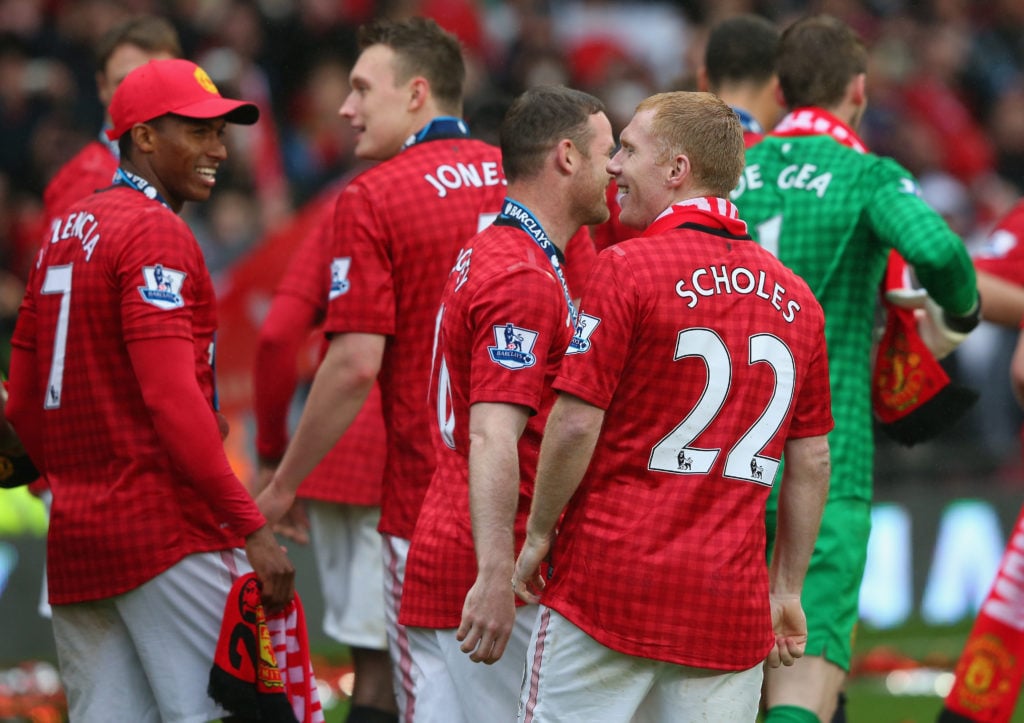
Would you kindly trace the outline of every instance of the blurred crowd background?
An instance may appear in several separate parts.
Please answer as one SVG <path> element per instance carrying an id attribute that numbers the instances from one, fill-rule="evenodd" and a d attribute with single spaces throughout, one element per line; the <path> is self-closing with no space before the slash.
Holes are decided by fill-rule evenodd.
<path id="1" fill-rule="evenodd" d="M 93 50 L 99 37 L 112 26 L 138 13 L 162 14 L 179 29 L 186 56 L 205 67 L 224 94 L 254 101 L 262 108 L 262 121 L 254 127 L 230 127 L 229 156 L 210 203 L 189 206 L 184 213 L 201 244 L 220 292 L 230 294 L 241 281 L 232 275 L 272 240 L 285 250 L 299 239 L 278 238 L 311 199 L 331 182 L 356 168 L 348 126 L 336 113 L 348 91 L 347 75 L 355 54 L 355 29 L 373 16 L 428 15 L 459 36 L 468 53 L 470 75 L 465 114 L 475 135 L 492 139 L 509 99 L 530 85 L 557 82 L 588 90 L 605 100 L 617 133 L 642 98 L 662 90 L 693 89 L 708 29 L 718 20 L 739 12 L 758 12 L 781 25 L 807 12 L 830 12 L 854 26 L 870 46 L 869 107 L 860 131 L 871 150 L 895 157 L 919 178 L 925 195 L 973 249 L 981 244 L 994 223 L 1024 192 L 1024 3 L 1019 0 L 681 0 L 677 2 L 608 2 L 601 0 L 79 0 L 0 0 L 0 340 L 9 338 L 31 260 L 41 238 L 42 191 L 54 171 L 100 131 L 104 113 L 96 94 Z M 973 464 L 992 459 L 992 468 L 1018 470 L 1020 414 L 1008 390 L 1007 366 L 1016 334 L 990 327 L 975 335 L 950 363 L 952 374 L 982 391 L 982 401 L 952 439 L 971 445 Z"/>

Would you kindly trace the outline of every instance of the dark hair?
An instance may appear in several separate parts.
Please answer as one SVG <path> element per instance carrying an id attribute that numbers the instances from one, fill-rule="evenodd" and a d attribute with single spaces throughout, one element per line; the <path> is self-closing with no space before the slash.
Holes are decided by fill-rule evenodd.
<path id="1" fill-rule="evenodd" d="M 413 17 L 402 20 L 377 19 L 360 27 L 358 40 L 360 51 L 378 43 L 391 48 L 396 54 L 395 78 L 400 82 L 404 82 L 420 74 L 428 81 L 432 93 L 443 110 L 460 115 L 466 71 L 461 45 L 456 37 L 443 29 L 431 18 Z"/>
<path id="2" fill-rule="evenodd" d="M 96 58 L 97 70 L 102 73 L 106 71 L 106 64 L 117 48 L 127 45 L 132 45 L 152 54 L 164 52 L 176 58 L 182 57 L 183 53 L 178 34 L 174 26 L 162 17 L 147 15 L 129 20 L 114 27 L 105 33 L 96 47 Z"/>
<path id="3" fill-rule="evenodd" d="M 799 20 L 787 28 L 781 35 L 776 62 L 780 85 L 788 108 L 811 106 L 826 108 L 835 106 L 842 100 L 850 81 L 867 70 L 868 56 L 865 45 L 853 30 L 841 20 L 829 15 L 816 15 Z"/>
<path id="4" fill-rule="evenodd" d="M 602 101 L 590 94 L 563 86 L 548 85 L 531 88 L 516 98 L 508 109 L 499 131 L 503 170 L 509 182 L 536 174 L 542 166 L 544 154 L 562 139 L 569 139 L 586 157 L 592 132 L 588 124 L 590 116 L 606 110 Z"/>
<path id="5" fill-rule="evenodd" d="M 745 14 L 728 18 L 713 27 L 708 37 L 704 60 L 709 88 L 716 93 L 722 84 L 748 82 L 761 85 L 767 82 L 775 72 L 775 61 L 780 33 L 773 23 L 759 15 Z"/>

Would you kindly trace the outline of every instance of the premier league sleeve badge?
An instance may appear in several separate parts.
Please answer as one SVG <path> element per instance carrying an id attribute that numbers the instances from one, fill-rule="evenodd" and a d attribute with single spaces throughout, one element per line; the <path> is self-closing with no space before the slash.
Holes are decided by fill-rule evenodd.
<path id="1" fill-rule="evenodd" d="M 168 310 L 183 307 L 185 303 L 181 291 L 187 273 L 165 267 L 160 264 L 153 266 L 143 267 L 144 285 L 137 287 L 143 299 L 150 304 L 164 310 Z"/>
<path id="2" fill-rule="evenodd" d="M 536 358 L 532 351 L 538 336 L 537 332 L 515 326 L 511 321 L 503 325 L 495 325 L 493 329 L 496 346 L 488 347 L 490 358 L 496 363 L 510 370 L 515 370 L 533 366 L 536 362 Z"/>

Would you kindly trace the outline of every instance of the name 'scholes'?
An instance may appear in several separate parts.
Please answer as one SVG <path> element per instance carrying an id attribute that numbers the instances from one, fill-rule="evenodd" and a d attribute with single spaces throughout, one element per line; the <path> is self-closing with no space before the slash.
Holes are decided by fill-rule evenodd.
<path id="1" fill-rule="evenodd" d="M 785 322 L 793 322 L 801 307 L 796 299 L 786 299 L 786 289 L 774 281 L 770 280 L 764 270 L 752 271 L 744 267 L 729 268 L 724 265 L 696 268 L 691 274 L 689 279 L 680 279 L 675 286 L 675 294 L 688 301 L 688 308 L 696 308 L 701 297 L 709 297 L 721 294 L 753 295 L 768 302 L 781 313 Z"/>
<path id="2" fill-rule="evenodd" d="M 467 187 L 474 187 L 479 188 L 487 186 L 507 185 L 506 181 L 501 173 L 500 165 L 496 162 L 483 162 L 479 164 L 471 163 L 443 164 L 437 167 L 433 174 L 428 173 L 423 178 L 436 189 L 439 198 L 445 198 L 449 192 Z"/>

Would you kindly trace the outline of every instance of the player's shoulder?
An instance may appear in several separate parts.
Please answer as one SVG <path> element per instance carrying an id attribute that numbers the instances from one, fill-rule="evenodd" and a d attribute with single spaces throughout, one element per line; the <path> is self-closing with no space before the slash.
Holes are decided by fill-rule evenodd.
<path id="1" fill-rule="evenodd" d="M 90 214 L 97 220 L 101 234 L 105 231 L 116 243 L 118 239 L 144 238 L 160 245 L 166 245 L 183 242 L 195 245 L 195 238 L 187 223 L 177 214 L 161 203 L 148 198 L 137 191 L 123 186 L 116 186 L 83 198 L 72 206 L 69 212 L 79 214 Z"/>
<path id="2" fill-rule="evenodd" d="M 88 143 L 83 147 L 62 166 L 53 177 L 47 187 L 48 189 L 71 181 L 78 181 L 83 174 L 94 175 L 98 174 L 105 175 L 108 186 L 118 166 L 118 160 L 105 145 L 95 140 Z"/>
<path id="3" fill-rule="evenodd" d="M 43 192 L 44 205 L 49 216 L 58 215 L 79 197 L 70 194 L 86 195 L 89 191 L 109 186 L 118 165 L 118 161 L 106 146 L 97 141 L 92 141 L 79 150 L 74 156 L 58 169 L 47 184 Z"/>

